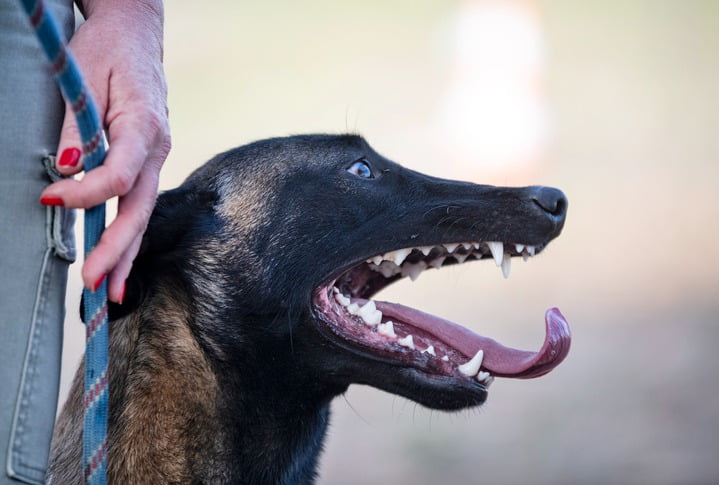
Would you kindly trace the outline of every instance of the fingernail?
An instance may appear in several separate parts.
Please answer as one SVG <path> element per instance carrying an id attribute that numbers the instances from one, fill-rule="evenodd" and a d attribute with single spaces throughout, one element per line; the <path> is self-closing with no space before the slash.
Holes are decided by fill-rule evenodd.
<path id="1" fill-rule="evenodd" d="M 43 196 L 40 198 L 40 202 L 42 205 L 49 206 L 63 206 L 64 204 L 62 198 L 55 196 Z"/>
<path id="2" fill-rule="evenodd" d="M 126 282 L 124 282 L 123 285 L 118 303 L 121 305 L 123 304 L 125 296 L 126 288 Z"/>
<path id="3" fill-rule="evenodd" d="M 80 159 L 81 155 L 81 151 L 76 148 L 66 148 L 62 153 L 58 162 L 58 166 L 68 166 L 72 167 L 76 166 Z"/>
<path id="4" fill-rule="evenodd" d="M 97 291 L 101 285 L 106 276 L 106 274 L 104 274 L 100 276 L 93 286 L 92 291 L 93 293 Z"/>

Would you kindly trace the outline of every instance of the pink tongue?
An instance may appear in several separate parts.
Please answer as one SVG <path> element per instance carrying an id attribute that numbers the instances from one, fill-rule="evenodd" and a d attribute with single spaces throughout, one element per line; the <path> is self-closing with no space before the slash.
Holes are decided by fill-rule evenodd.
<path id="1" fill-rule="evenodd" d="M 481 348 L 484 352 L 482 367 L 495 376 L 519 378 L 533 378 L 546 374 L 562 362 L 567 355 L 570 347 L 571 335 L 568 324 L 558 308 L 551 308 L 545 313 L 546 333 L 544 344 L 538 352 L 525 351 L 507 347 L 490 338 L 479 335 L 457 324 L 403 305 L 377 301 L 376 306 L 386 318 L 405 323 L 424 331 L 470 358 Z"/>

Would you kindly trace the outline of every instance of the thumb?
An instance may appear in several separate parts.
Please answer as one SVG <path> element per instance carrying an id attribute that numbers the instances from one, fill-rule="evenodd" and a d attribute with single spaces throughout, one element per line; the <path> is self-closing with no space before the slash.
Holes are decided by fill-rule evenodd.
<path id="1" fill-rule="evenodd" d="M 58 156 L 56 167 L 59 172 L 64 175 L 74 175 L 82 170 L 82 146 L 81 139 L 75 116 L 69 104 L 66 104 L 65 115 L 60 135 L 60 139 L 57 152 Z"/>

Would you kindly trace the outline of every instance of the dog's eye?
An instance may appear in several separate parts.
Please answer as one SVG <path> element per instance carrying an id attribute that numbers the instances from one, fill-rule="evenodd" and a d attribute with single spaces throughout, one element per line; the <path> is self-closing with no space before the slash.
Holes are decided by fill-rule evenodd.
<path id="1" fill-rule="evenodd" d="M 359 177 L 368 179 L 375 178 L 371 168 L 368 163 L 365 159 L 360 159 L 352 164 L 347 170 L 350 173 Z"/>

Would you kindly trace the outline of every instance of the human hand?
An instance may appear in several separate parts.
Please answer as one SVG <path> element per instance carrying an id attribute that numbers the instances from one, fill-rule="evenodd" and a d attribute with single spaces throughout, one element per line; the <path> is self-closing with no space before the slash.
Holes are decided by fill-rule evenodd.
<path id="1" fill-rule="evenodd" d="M 108 299 L 121 303 L 124 296 L 125 282 L 141 243 L 143 234 L 154 206 L 158 185 L 160 169 L 171 147 L 167 110 L 167 90 L 162 64 L 162 36 L 163 12 L 161 2 L 152 0 L 131 0 L 122 2 L 95 0 L 84 2 L 86 22 L 80 26 L 69 45 L 95 100 L 99 116 L 108 136 L 109 148 L 104 164 L 84 174 L 81 180 L 63 179 L 47 187 L 41 195 L 41 203 L 48 205 L 62 205 L 69 208 L 89 208 L 119 196 L 117 215 L 104 232 L 98 244 L 85 261 L 82 270 L 83 285 L 94 292 L 108 276 Z M 63 175 L 73 175 L 82 171 L 81 142 L 75 118 L 68 105 L 60 137 L 57 168 Z"/>

